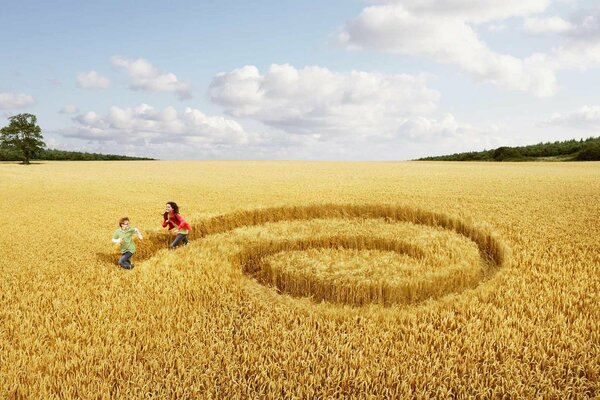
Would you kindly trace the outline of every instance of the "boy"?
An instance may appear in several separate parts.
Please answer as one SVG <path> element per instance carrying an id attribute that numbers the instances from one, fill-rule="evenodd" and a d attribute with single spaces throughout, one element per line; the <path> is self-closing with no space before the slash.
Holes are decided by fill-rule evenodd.
<path id="1" fill-rule="evenodd" d="M 130 260 L 135 251 L 135 246 L 133 238 L 134 232 L 140 240 L 144 240 L 140 232 L 137 228 L 133 228 L 129 226 L 130 222 L 128 217 L 124 217 L 119 220 L 119 229 L 115 230 L 112 240 L 115 243 L 120 243 L 122 255 L 118 262 L 121 267 L 129 270 L 134 268 L 134 266 Z"/>

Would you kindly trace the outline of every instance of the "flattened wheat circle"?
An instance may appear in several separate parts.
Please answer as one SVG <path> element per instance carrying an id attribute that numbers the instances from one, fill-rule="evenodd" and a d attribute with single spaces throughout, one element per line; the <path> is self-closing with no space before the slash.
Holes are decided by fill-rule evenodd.
<path id="1" fill-rule="evenodd" d="M 412 304 L 472 288 L 493 275 L 498 269 L 507 265 L 510 259 L 508 248 L 488 226 L 472 223 L 456 217 L 409 207 L 386 205 L 349 205 L 328 204 L 290 207 L 279 207 L 240 211 L 206 219 L 192 224 L 196 239 L 227 232 L 240 228 L 289 221 L 307 221 L 317 219 L 383 219 L 390 223 L 404 222 L 446 230 L 464 237 L 475 243 L 479 253 L 481 274 L 462 276 L 458 274 L 442 277 L 443 281 L 431 279 L 409 288 L 396 286 L 380 282 L 353 287 L 320 280 L 316 277 L 303 276 L 301 283 L 295 274 L 288 274 L 274 268 L 267 260 L 271 255 L 292 251 L 305 251 L 309 249 L 341 249 L 389 251 L 419 259 L 422 255 L 421 249 L 407 242 L 358 235 L 350 236 L 329 235 L 295 239 L 270 240 L 246 245 L 231 258 L 231 263 L 257 282 L 275 288 L 278 292 L 295 296 L 310 297 L 316 300 L 354 305 L 379 304 L 385 305 L 402 304 Z M 160 241 L 157 235 L 150 240 Z"/>

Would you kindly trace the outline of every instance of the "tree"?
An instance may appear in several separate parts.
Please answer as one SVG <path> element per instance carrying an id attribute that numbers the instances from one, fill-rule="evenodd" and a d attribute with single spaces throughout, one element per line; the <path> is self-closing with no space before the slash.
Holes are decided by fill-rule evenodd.
<path id="1" fill-rule="evenodd" d="M 584 145 L 582 149 L 575 158 L 575 160 L 580 161 L 600 161 L 600 142 L 589 142 Z"/>
<path id="2" fill-rule="evenodd" d="M 37 120 L 36 115 L 25 113 L 9 117 L 10 123 L 9 125 L 0 129 L 0 144 L 6 148 L 16 150 L 19 152 L 24 164 L 29 164 L 29 160 L 33 158 L 44 150 L 45 145 L 41 131 L 41 129 L 37 124 Z"/>
<path id="3" fill-rule="evenodd" d="M 522 156 L 518 149 L 509 147 L 500 147 L 493 151 L 493 159 L 497 161 L 501 161 L 514 160 L 522 158 Z"/>

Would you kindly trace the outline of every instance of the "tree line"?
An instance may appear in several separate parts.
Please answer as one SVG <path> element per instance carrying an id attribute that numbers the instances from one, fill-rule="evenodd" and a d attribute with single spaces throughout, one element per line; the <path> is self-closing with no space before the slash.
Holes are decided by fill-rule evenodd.
<path id="1" fill-rule="evenodd" d="M 60 161 L 100 161 L 123 160 L 155 160 L 151 158 L 133 157 L 121 155 L 117 155 L 96 153 L 83 152 L 59 150 L 60 149 L 43 149 L 32 159 L 39 160 L 45 160 L 49 161 L 53 160 Z M 17 150 L 11 149 L 0 148 L 0 161 L 24 161 L 21 153 Z"/>
<path id="2" fill-rule="evenodd" d="M 23 164 L 30 164 L 30 160 L 75 160 L 79 161 L 96 160 L 151 160 L 153 158 L 133 157 L 117 155 L 69 151 L 54 149 L 47 149 L 43 138 L 42 131 L 37 122 L 37 117 L 32 114 L 25 113 L 9 117 L 10 124 L 0 129 L 0 161 L 22 161 Z"/>
<path id="3" fill-rule="evenodd" d="M 417 159 L 421 161 L 526 161 L 547 160 L 570 161 L 600 161 L 600 137 L 586 139 L 559 141 L 553 142 L 539 143 L 534 145 L 514 147 L 500 147 L 496 149 L 473 152 L 456 153 L 451 155 L 427 157 Z"/>

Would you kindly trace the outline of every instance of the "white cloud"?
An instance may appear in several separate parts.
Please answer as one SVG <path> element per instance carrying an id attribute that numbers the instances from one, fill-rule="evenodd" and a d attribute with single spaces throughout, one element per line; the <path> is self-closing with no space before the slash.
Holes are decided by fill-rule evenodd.
<path id="1" fill-rule="evenodd" d="M 455 7 L 449 7 L 448 3 L 435 0 L 429 0 L 423 3 L 412 1 L 368 7 L 363 10 L 356 20 L 348 22 L 333 39 L 334 43 L 349 49 L 370 49 L 389 53 L 412 56 L 424 56 L 440 63 L 457 65 L 480 80 L 512 90 L 527 91 L 541 97 L 553 95 L 557 89 L 554 72 L 535 58 L 520 59 L 511 55 L 495 53 L 481 40 L 471 25 L 475 22 L 489 21 L 530 12 L 542 10 L 547 2 L 543 1 L 502 2 L 494 1 L 477 2 L 458 0 L 452 2 Z"/>
<path id="2" fill-rule="evenodd" d="M 107 78 L 99 74 L 95 70 L 91 70 L 91 71 L 83 73 L 78 74 L 76 80 L 77 86 L 82 88 L 91 89 L 107 89 L 110 85 L 110 80 Z"/>
<path id="3" fill-rule="evenodd" d="M 156 109 L 146 104 L 131 108 L 121 108 L 113 105 L 104 116 L 92 111 L 80 114 L 73 118 L 74 125 L 60 131 L 62 136 L 94 141 L 109 141 L 121 144 L 142 145 L 158 145 L 171 142 L 185 144 L 228 145 L 242 145 L 248 142 L 248 135 L 237 122 L 218 116 L 207 116 L 199 110 L 188 107 L 181 112 L 170 106 L 163 109 Z"/>
<path id="4" fill-rule="evenodd" d="M 564 114 L 557 113 L 547 120 L 543 122 L 543 125 L 550 125 L 567 127 L 590 131 L 590 135 L 596 135 L 600 129 L 600 106 L 588 106 L 586 105 L 577 110 Z"/>
<path id="5" fill-rule="evenodd" d="M 487 27 L 488 31 L 492 32 L 497 33 L 505 32 L 508 28 L 509 27 L 505 24 L 501 23 L 491 23 L 487 25 Z"/>
<path id="6" fill-rule="evenodd" d="M 78 108 L 74 105 L 65 105 L 59 112 L 59 113 L 64 114 L 73 114 L 78 112 Z"/>
<path id="7" fill-rule="evenodd" d="M 565 40 L 558 45 L 548 55 L 540 54 L 536 55 L 541 62 L 556 70 L 571 70 L 586 71 L 600 66 L 600 9 L 594 9 L 592 10 L 580 10 L 573 15 L 570 19 L 571 28 L 562 34 Z"/>
<path id="8" fill-rule="evenodd" d="M 436 116 L 440 94 L 427 86 L 429 76 L 404 74 L 392 75 L 356 71 L 341 73 L 314 66 L 300 69 L 286 65 L 272 65 L 262 74 L 256 66 L 247 66 L 218 74 L 211 83 L 209 92 L 213 101 L 223 106 L 229 115 L 265 125 L 276 132 L 285 132 L 284 140 L 276 145 L 277 155 L 273 156 L 275 148 L 264 151 L 273 158 L 380 160 L 394 160 L 430 155 L 434 152 L 445 153 L 487 148 L 504 140 L 497 127 L 476 127 L 460 122 L 450 113 Z M 282 136 L 272 136 L 281 140 Z"/>
<path id="9" fill-rule="evenodd" d="M 427 86 L 429 77 L 422 75 L 389 75 L 354 71 L 340 74 L 321 67 L 308 67 L 297 69 L 289 65 L 273 65 L 263 74 L 253 65 L 216 75 L 210 87 L 210 95 L 214 101 L 224 106 L 230 117 L 210 116 L 190 107 L 180 110 L 170 106 L 160 109 L 144 104 L 130 108 L 112 107 L 104 113 L 91 111 L 74 115 L 72 126 L 58 131 L 72 149 L 75 141 L 102 152 L 143 155 L 167 159 L 197 158 L 226 159 L 405 159 L 416 148 L 425 149 L 441 143 L 451 149 L 459 143 L 477 143 L 484 134 L 479 130 L 459 122 L 450 114 L 435 116 L 440 94 Z M 237 120 L 241 118 L 253 129 L 248 133 Z"/>
<path id="10" fill-rule="evenodd" d="M 450 113 L 439 118 L 415 116 L 400 119 L 394 127 L 394 131 L 378 132 L 372 131 L 370 135 L 358 135 L 349 131 L 347 135 L 291 134 L 279 131 L 257 129 L 257 133 L 249 133 L 236 122 L 227 118 L 208 116 L 198 110 L 189 108 L 179 111 L 172 107 L 157 109 L 143 104 L 132 108 L 111 107 L 106 113 L 101 114 L 92 111 L 79 114 L 73 118 L 73 126 L 52 132 L 54 147 L 82 151 L 143 156 L 165 159 L 332 159 L 343 160 L 395 160 L 413 158 L 417 155 L 430 155 L 435 151 L 445 153 L 467 150 L 495 139 L 490 133 L 458 122 Z"/>
<path id="11" fill-rule="evenodd" d="M 104 114 L 93 111 L 81 113 L 73 117 L 71 126 L 50 132 L 54 137 L 55 147 L 72 150 L 151 157 L 163 159 L 288 159 L 297 155 L 297 150 L 312 142 L 300 136 L 295 137 L 281 133 L 267 132 L 248 133 L 237 121 L 219 116 L 209 116 L 197 109 L 188 107 L 180 110 L 170 106 L 160 109 L 144 104 L 132 108 L 111 107 Z"/>
<path id="12" fill-rule="evenodd" d="M 431 115 L 436 109 L 440 94 L 426 85 L 428 77 L 423 75 L 388 75 L 355 71 L 347 73 L 338 73 L 322 67 L 312 66 L 299 69 L 287 64 L 283 65 L 273 64 L 263 76 L 255 66 L 247 66 L 217 75 L 211 83 L 209 92 L 212 100 L 225 107 L 227 113 L 235 117 L 249 118 L 290 134 L 312 135 L 323 140 L 337 136 L 350 137 L 389 137 L 402 134 L 402 127 L 412 119 Z"/>
<path id="13" fill-rule="evenodd" d="M 529 92 L 539 97 L 553 96 L 558 90 L 556 75 L 561 70 L 584 70 L 599 67 L 600 60 L 600 10 L 585 10 L 577 12 L 569 21 L 556 17 L 531 16 L 545 11 L 549 4 L 549 0 L 488 0 L 475 2 L 471 0 L 379 0 L 378 5 L 366 7 L 355 20 L 347 22 L 332 38 L 333 43 L 350 50 L 366 49 L 408 56 L 424 57 L 439 63 L 456 65 L 479 80 L 512 90 Z M 508 17 L 525 16 L 524 27 L 529 33 L 557 32 L 562 40 L 549 53 L 536 52 L 525 58 L 520 58 L 507 54 L 496 53 L 481 40 L 475 29 L 477 24 L 488 23 L 488 29 L 499 31 L 497 27 Z"/>
<path id="14" fill-rule="evenodd" d="M 580 10 L 573 15 L 570 22 L 575 27 L 569 32 L 569 36 L 574 39 L 580 40 L 597 42 L 600 38 L 600 8 L 587 10 Z"/>
<path id="15" fill-rule="evenodd" d="M 26 107 L 35 103 L 35 99 L 30 95 L 4 92 L 0 94 L 0 109 L 15 109 L 22 108 Z"/>
<path id="16" fill-rule="evenodd" d="M 563 40 L 548 53 L 537 53 L 532 55 L 529 59 L 536 59 L 536 63 L 544 65 L 553 71 L 568 70 L 584 71 L 600 67 L 600 9 L 592 10 L 579 10 L 570 18 L 568 23 L 570 28 L 560 33 Z"/>
<path id="17" fill-rule="evenodd" d="M 161 92 L 173 92 L 177 94 L 180 99 L 187 99 L 191 97 L 191 84 L 186 82 L 179 81 L 176 75 L 172 73 L 163 73 L 159 71 L 148 61 L 144 59 L 130 60 L 121 57 L 115 56 L 112 59 L 112 64 L 116 67 L 125 69 L 128 73 L 131 79 L 130 88 L 133 90 L 141 90 Z"/>
<path id="18" fill-rule="evenodd" d="M 574 70 L 585 71 L 600 66 L 600 42 L 595 43 L 583 41 L 571 40 L 557 47 L 549 55 L 539 54 L 539 60 L 550 67 L 559 70 Z"/>
<path id="19" fill-rule="evenodd" d="M 441 138 L 454 136 L 465 129 L 456 120 L 452 114 L 447 114 L 438 120 L 422 117 L 412 118 L 401 125 L 400 129 L 404 134 L 404 138 L 413 141 L 428 142 L 437 140 Z"/>
<path id="20" fill-rule="evenodd" d="M 550 5 L 550 0 L 480 0 L 476 1 L 472 0 L 381 0 L 375 2 L 381 4 L 395 6 L 399 6 L 415 14 L 434 17 L 455 18 L 472 22 L 486 22 L 504 19 L 509 17 L 522 16 L 538 13 L 543 11 Z"/>
<path id="21" fill-rule="evenodd" d="M 535 34 L 554 33 L 559 33 L 568 32 L 573 30 L 574 26 L 569 22 L 559 17 L 553 16 L 555 17 L 529 17 L 524 20 L 524 27 L 525 31 Z"/>

